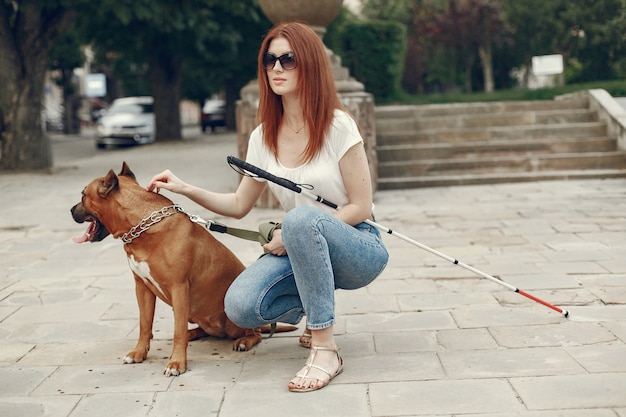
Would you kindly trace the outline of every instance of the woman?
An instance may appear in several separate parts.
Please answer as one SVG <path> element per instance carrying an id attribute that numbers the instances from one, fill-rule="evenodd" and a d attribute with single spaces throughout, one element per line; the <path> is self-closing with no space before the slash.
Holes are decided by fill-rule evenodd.
<path id="1" fill-rule="evenodd" d="M 306 314 L 308 327 L 299 342 L 312 350 L 305 365 L 288 384 L 289 391 L 303 392 L 321 389 L 343 370 L 343 363 L 334 340 L 333 329 L 335 314 L 334 289 L 360 289 L 378 276 L 386 266 L 388 255 L 377 230 L 363 221 L 372 218 L 372 190 L 370 173 L 362 138 L 355 122 L 347 113 L 338 99 L 328 59 L 321 39 L 305 24 L 292 22 L 278 24 L 268 32 L 262 44 L 258 58 L 258 75 L 260 87 L 259 117 L 260 125 L 251 133 L 246 161 L 278 176 L 287 178 L 296 183 L 314 185 L 316 193 L 341 206 L 335 210 L 272 183 L 268 185 L 285 210 L 281 229 L 276 230 L 271 241 L 264 246 L 268 253 L 247 268 L 232 284 L 224 300 L 227 316 L 240 327 L 253 328 L 279 321 L 296 325 Z M 235 193 L 214 193 L 183 182 L 168 170 L 151 179 L 148 190 L 166 189 L 183 195 L 215 213 L 240 219 L 249 212 L 268 184 L 264 179 L 244 177 Z"/>

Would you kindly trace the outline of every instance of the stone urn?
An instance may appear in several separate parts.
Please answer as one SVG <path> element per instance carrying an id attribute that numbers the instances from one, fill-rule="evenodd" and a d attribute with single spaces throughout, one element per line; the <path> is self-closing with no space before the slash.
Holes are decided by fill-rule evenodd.
<path id="1" fill-rule="evenodd" d="M 322 37 L 326 30 L 326 26 L 332 22 L 337 16 L 342 9 L 343 0 L 259 0 L 260 6 L 263 12 L 273 24 L 285 21 L 303 21 L 307 23 Z"/>

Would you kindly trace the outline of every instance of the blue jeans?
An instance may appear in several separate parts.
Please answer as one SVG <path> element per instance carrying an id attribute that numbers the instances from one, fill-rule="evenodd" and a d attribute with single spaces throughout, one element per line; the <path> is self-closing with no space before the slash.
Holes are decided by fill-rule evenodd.
<path id="1" fill-rule="evenodd" d="M 287 252 L 287 256 L 264 255 L 239 275 L 230 287 L 225 297 L 225 311 L 230 320 L 242 328 L 253 328 L 276 322 L 296 324 L 306 315 L 308 328 L 315 330 L 327 328 L 335 323 L 334 289 L 357 289 L 365 286 L 374 280 L 387 265 L 388 254 L 377 229 L 363 222 L 353 227 L 316 208 L 304 206 L 292 209 L 284 215 L 282 226 L 282 238 Z"/>

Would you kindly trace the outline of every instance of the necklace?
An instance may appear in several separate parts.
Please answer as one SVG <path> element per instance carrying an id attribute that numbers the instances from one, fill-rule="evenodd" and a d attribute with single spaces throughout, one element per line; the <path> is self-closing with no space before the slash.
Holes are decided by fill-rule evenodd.
<path id="1" fill-rule="evenodd" d="M 289 129 L 293 131 L 294 133 L 298 134 L 304 129 L 305 125 L 302 125 L 299 129 L 295 129 L 293 128 L 285 121 L 285 123 Z"/>

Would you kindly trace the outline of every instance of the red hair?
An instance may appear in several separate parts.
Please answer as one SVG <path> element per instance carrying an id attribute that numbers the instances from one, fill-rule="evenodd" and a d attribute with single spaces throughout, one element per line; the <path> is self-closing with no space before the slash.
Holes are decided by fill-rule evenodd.
<path id="1" fill-rule="evenodd" d="M 310 135 L 308 143 L 303 155 L 305 162 L 312 160 L 321 150 L 334 117 L 334 109 L 340 109 L 345 110 L 338 97 L 329 61 L 324 44 L 318 35 L 306 24 L 298 22 L 287 22 L 277 24 L 266 35 L 261 46 L 258 57 L 258 74 L 260 98 L 258 112 L 258 121 L 263 124 L 263 131 L 264 143 L 277 158 L 278 144 L 278 133 L 283 117 L 283 108 L 281 96 L 274 93 L 271 89 L 266 71 L 263 65 L 263 56 L 268 50 L 270 42 L 277 38 L 284 38 L 289 42 L 297 64 L 299 92 L 304 121 Z"/>

